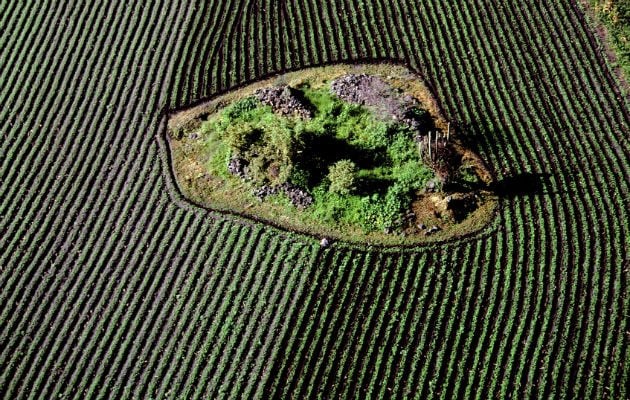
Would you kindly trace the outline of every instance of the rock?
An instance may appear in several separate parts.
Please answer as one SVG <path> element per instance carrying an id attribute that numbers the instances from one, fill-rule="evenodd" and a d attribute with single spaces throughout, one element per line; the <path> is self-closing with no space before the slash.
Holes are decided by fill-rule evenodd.
<path id="1" fill-rule="evenodd" d="M 428 236 L 431 235 L 436 232 L 440 230 L 441 229 L 437 226 L 435 225 L 423 232 L 424 236 Z"/>
<path id="2" fill-rule="evenodd" d="M 426 114 L 415 106 L 420 103 L 416 99 L 409 95 L 404 95 L 401 90 L 393 87 L 379 77 L 366 74 L 355 75 L 350 74 L 341 77 L 333 81 L 330 86 L 331 92 L 343 100 L 350 103 L 367 106 L 373 109 L 379 115 L 401 122 L 414 131 L 420 131 L 426 118 Z"/>
<path id="3" fill-rule="evenodd" d="M 248 164 L 247 160 L 237 157 L 233 157 L 228 164 L 228 171 L 233 175 L 237 176 L 242 179 L 246 179 L 247 175 L 245 169 Z"/>
<path id="4" fill-rule="evenodd" d="M 422 230 L 426 229 L 426 226 L 425 225 L 421 223 L 422 224 L 419 224 L 417 225 L 418 229 Z"/>
<path id="5" fill-rule="evenodd" d="M 253 95 L 264 105 L 272 106 L 273 111 L 284 116 L 295 115 L 307 119 L 313 118 L 313 112 L 309 104 L 298 95 L 298 92 L 288 86 L 283 86 L 279 87 L 268 87 L 256 90 Z"/>
<path id="6" fill-rule="evenodd" d="M 329 240 L 326 238 L 322 238 L 320 242 L 320 246 L 323 247 L 328 247 L 330 244 Z"/>
<path id="7" fill-rule="evenodd" d="M 265 197 L 283 192 L 288 196 L 291 204 L 299 209 L 303 209 L 309 206 L 313 203 L 314 199 L 309 193 L 295 185 L 286 182 L 282 184 L 273 186 L 263 185 L 255 190 L 254 194 L 259 200 L 263 200 Z"/>
<path id="8" fill-rule="evenodd" d="M 295 206 L 300 209 L 303 209 L 309 206 L 313 203 L 314 199 L 309 193 L 297 186 L 289 183 L 285 183 L 281 185 L 282 190 L 286 193 L 290 200 L 291 204 Z"/>

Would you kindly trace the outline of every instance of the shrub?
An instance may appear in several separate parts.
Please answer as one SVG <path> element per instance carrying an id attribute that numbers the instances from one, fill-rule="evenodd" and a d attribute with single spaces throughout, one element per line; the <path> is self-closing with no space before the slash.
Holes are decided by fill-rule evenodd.
<path id="1" fill-rule="evenodd" d="M 410 203 L 411 197 L 409 190 L 399 183 L 395 183 L 388 188 L 386 195 L 374 194 L 361 198 L 362 209 L 359 218 L 359 222 L 363 228 L 369 231 L 382 230 L 395 228 L 397 224 L 396 222 L 399 218 L 406 205 Z"/>
<path id="2" fill-rule="evenodd" d="M 401 187 L 408 191 L 418 190 L 424 188 L 429 180 L 434 177 L 433 171 L 423 163 L 417 160 L 410 160 L 395 168 L 394 169 L 393 174 Z"/>
<path id="3" fill-rule="evenodd" d="M 308 188 L 310 185 L 310 181 L 311 175 L 309 171 L 300 165 L 294 165 L 289 178 L 289 181 L 293 184 L 304 189 Z"/>
<path id="4" fill-rule="evenodd" d="M 262 132 L 250 123 L 230 124 L 223 133 L 222 137 L 226 144 L 227 144 L 235 150 L 239 152 L 243 152 L 250 148 L 252 144 L 259 140 Z"/>
<path id="5" fill-rule="evenodd" d="M 230 120 L 234 120 L 242 118 L 244 114 L 255 109 L 260 103 L 254 96 L 250 96 L 239 100 L 225 108 L 222 113 L 224 117 L 228 118 Z"/>
<path id="6" fill-rule="evenodd" d="M 332 193 L 337 193 L 343 195 L 348 195 L 353 187 L 355 179 L 356 165 L 350 160 L 345 159 L 337 162 L 329 167 L 329 171 L 328 178 L 330 181 L 329 191 Z"/>

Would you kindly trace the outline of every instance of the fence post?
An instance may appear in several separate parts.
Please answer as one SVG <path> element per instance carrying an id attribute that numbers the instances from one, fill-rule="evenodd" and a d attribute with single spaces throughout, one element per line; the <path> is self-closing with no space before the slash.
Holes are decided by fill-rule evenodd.
<path id="1" fill-rule="evenodd" d="M 435 140 L 435 157 L 437 160 L 438 152 L 438 141 L 439 133 L 440 132 L 436 131 Z"/>

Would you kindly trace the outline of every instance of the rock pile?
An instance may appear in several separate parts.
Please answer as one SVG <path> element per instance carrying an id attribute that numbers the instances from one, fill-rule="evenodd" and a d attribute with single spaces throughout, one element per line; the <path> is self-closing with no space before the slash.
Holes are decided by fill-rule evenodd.
<path id="1" fill-rule="evenodd" d="M 303 209 L 311 205 L 314 200 L 310 194 L 300 187 L 287 182 L 277 185 L 264 185 L 254 190 L 254 194 L 261 202 L 265 197 L 283 192 L 288 196 L 291 204 L 299 209 Z M 229 173 L 238 177 L 244 180 L 248 179 L 247 169 L 248 161 L 238 157 L 233 157 L 228 164 L 228 169 Z"/>
<path id="2" fill-rule="evenodd" d="M 350 103 L 367 106 L 371 108 L 383 117 L 390 118 L 401 122 L 406 125 L 411 129 L 417 131 L 421 129 L 422 125 L 421 117 L 422 111 L 417 107 L 419 103 L 416 99 L 409 95 L 402 95 L 394 88 L 379 77 L 373 75 L 363 74 L 357 75 L 350 74 L 341 77 L 333 81 L 330 86 L 331 92 L 343 100 Z"/>
<path id="3" fill-rule="evenodd" d="M 308 104 L 302 99 L 299 96 L 295 90 L 287 86 L 280 87 L 268 87 L 256 90 L 253 95 L 264 105 L 272 106 L 273 111 L 283 116 L 296 115 L 303 118 L 308 119 L 313 118 L 313 112 Z"/>
<path id="4" fill-rule="evenodd" d="M 309 193 L 297 186 L 287 182 L 283 183 L 284 184 L 269 186 L 271 185 L 264 185 L 254 191 L 254 195 L 261 201 L 266 197 L 270 195 L 274 195 L 283 192 L 288 196 L 291 204 L 299 209 L 303 209 L 309 206 L 313 203 L 314 199 Z"/>
<path id="5" fill-rule="evenodd" d="M 232 157 L 228 164 L 228 172 L 244 180 L 248 177 L 247 176 L 245 169 L 247 165 L 247 160 L 237 157 Z"/>

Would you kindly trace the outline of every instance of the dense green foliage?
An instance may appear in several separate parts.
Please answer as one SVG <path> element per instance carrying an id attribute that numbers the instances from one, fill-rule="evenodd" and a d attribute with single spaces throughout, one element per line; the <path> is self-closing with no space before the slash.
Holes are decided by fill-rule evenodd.
<path id="1" fill-rule="evenodd" d="M 376 1 L 240 0 L 107 2 L 107 6 L 48 0 L 0 2 L 0 286 L 0 397 L 7 399 L 249 399 L 253 398 L 546 399 L 630 399 L 629 331 L 630 233 L 630 119 L 628 109 L 577 2 L 565 0 Z M 165 113 L 288 69 L 361 59 L 391 59 L 406 62 L 429 82 L 447 116 L 497 172 L 506 192 L 494 224 L 484 231 L 460 240 L 408 249 L 383 249 L 335 244 L 323 249 L 317 240 L 194 206 L 179 193 L 170 170 Z"/>
<path id="2" fill-rule="evenodd" d="M 376 116 L 368 108 L 344 102 L 330 93 L 327 87 L 316 89 L 305 87 L 302 94 L 315 108 L 314 118 L 284 117 L 273 112 L 270 106 L 261 106 L 253 96 L 245 97 L 228 106 L 202 124 L 203 144 L 208 155 L 210 172 L 227 179 L 227 164 L 232 157 L 242 159 L 247 165 L 248 182 L 255 188 L 265 184 L 273 185 L 289 182 L 308 190 L 315 197 L 314 205 L 301 213 L 310 213 L 319 220 L 324 222 L 358 224 L 368 231 L 390 229 L 396 226 L 402 212 L 409 208 L 415 192 L 425 187 L 426 182 L 434 176 L 432 169 L 422 162 L 411 131 L 402 124 Z M 416 108 L 417 114 L 427 114 L 426 110 Z"/>

